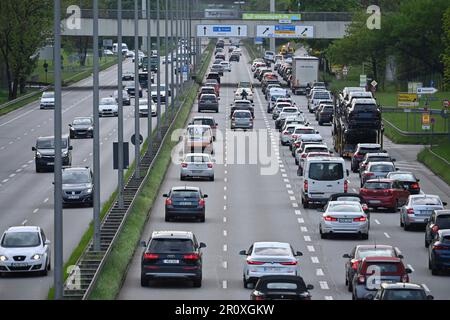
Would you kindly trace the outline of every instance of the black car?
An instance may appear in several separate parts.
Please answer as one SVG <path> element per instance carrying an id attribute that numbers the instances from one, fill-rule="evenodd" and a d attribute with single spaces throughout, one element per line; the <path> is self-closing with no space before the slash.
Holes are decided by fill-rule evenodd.
<path id="1" fill-rule="evenodd" d="M 35 158 L 36 172 L 41 172 L 45 170 L 54 171 L 55 151 L 54 137 L 50 136 L 48 137 L 39 137 L 36 142 L 36 145 L 32 147 L 32 150 L 35 154 Z M 70 144 L 70 139 L 67 135 L 62 137 L 61 141 L 62 161 L 62 166 L 71 166 L 72 154 L 72 150 L 73 148 Z"/>
<path id="2" fill-rule="evenodd" d="M 214 94 L 202 94 L 199 100 L 198 101 L 198 112 L 202 112 L 204 110 L 219 112 L 219 104 L 218 100 L 219 98 Z"/>
<path id="3" fill-rule="evenodd" d="M 146 247 L 142 254 L 141 263 L 141 286 L 146 288 L 149 284 L 149 280 L 169 279 L 192 280 L 194 287 L 201 287 L 202 281 L 202 253 L 201 249 L 206 247 L 206 244 L 197 241 L 196 237 L 192 232 L 182 231 L 154 231 L 148 243 L 141 241 L 141 246 Z"/>
<path id="4" fill-rule="evenodd" d="M 87 167 L 74 167 L 72 168 L 64 168 L 62 171 L 62 189 L 63 205 L 65 206 L 71 204 L 83 204 L 92 207 L 93 205 L 93 178 L 92 171 Z"/>
<path id="5" fill-rule="evenodd" d="M 333 105 L 322 105 L 321 107 L 320 105 L 317 111 L 317 118 L 316 116 L 319 125 L 321 126 L 325 123 L 331 123 L 333 118 Z"/>
<path id="6" fill-rule="evenodd" d="M 234 61 L 239 62 L 240 60 L 240 55 L 237 53 L 232 53 L 229 58 L 230 63 L 231 62 Z"/>
<path id="7" fill-rule="evenodd" d="M 360 163 L 363 161 L 364 156 L 368 153 L 377 153 L 384 152 L 381 147 L 380 144 L 358 144 L 356 150 L 351 159 L 351 169 L 354 173 L 358 172 Z"/>
<path id="8" fill-rule="evenodd" d="M 308 292 L 314 288 L 311 284 L 306 285 L 302 277 L 291 275 L 269 275 L 260 277 L 250 297 L 251 300 L 311 300 L 311 294 Z"/>
<path id="9" fill-rule="evenodd" d="M 425 247 L 428 248 L 430 244 L 435 237 L 439 230 L 450 229 L 450 210 L 434 210 L 430 218 L 427 222 L 425 229 Z"/>
<path id="10" fill-rule="evenodd" d="M 73 139 L 79 137 L 92 138 L 93 136 L 93 125 L 94 127 L 93 118 L 91 117 L 78 117 L 73 120 L 73 122 L 69 124 L 70 134 L 70 138 Z"/>
<path id="11" fill-rule="evenodd" d="M 220 86 L 221 81 L 220 83 L 220 77 L 219 73 L 215 72 L 212 72 L 208 73 L 208 74 L 206 78 L 206 80 L 211 79 L 216 79 Z"/>
<path id="12" fill-rule="evenodd" d="M 205 222 L 205 200 L 208 196 L 207 194 L 203 194 L 199 187 L 193 187 L 186 186 L 182 187 L 173 187 L 168 194 L 162 194 L 166 198 L 165 205 L 165 221 L 168 222 L 175 218 L 196 218 L 201 222 Z"/>
<path id="13" fill-rule="evenodd" d="M 373 300 L 433 300 L 434 298 L 422 285 L 410 283 L 405 283 L 402 282 L 398 283 L 382 283 L 379 289 L 373 298 Z M 368 299 L 372 298 L 372 294 L 368 294 Z"/>
<path id="14" fill-rule="evenodd" d="M 416 176 L 411 172 L 401 171 L 398 171 L 394 172 L 388 173 L 387 178 L 396 180 L 401 182 L 406 189 L 413 195 L 416 194 L 420 194 L 421 190 L 419 184 L 420 180 L 416 178 Z"/>

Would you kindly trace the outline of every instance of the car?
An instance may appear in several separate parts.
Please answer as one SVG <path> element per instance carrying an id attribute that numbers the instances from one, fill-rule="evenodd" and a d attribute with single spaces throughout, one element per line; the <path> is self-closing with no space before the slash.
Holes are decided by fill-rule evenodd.
<path id="1" fill-rule="evenodd" d="M 307 106 L 310 113 L 314 112 L 318 106 L 318 102 L 322 100 L 332 102 L 332 97 L 330 92 L 325 90 L 312 90 L 311 93 L 310 99 L 308 99 L 308 103 Z"/>
<path id="2" fill-rule="evenodd" d="M 291 144 L 292 148 L 292 155 L 295 159 L 297 153 L 302 153 L 306 144 L 323 144 L 323 139 L 321 135 L 315 133 L 316 131 L 312 128 L 315 131 L 309 131 L 312 133 L 306 133 L 308 131 L 304 130 L 302 131 L 305 132 L 305 133 L 299 134 L 295 134 L 296 138 Z"/>
<path id="3" fill-rule="evenodd" d="M 123 72 L 122 77 L 122 82 L 126 81 L 126 82 L 130 81 L 134 81 L 134 72 Z"/>
<path id="4" fill-rule="evenodd" d="M 373 300 L 429 300 L 433 300 L 434 298 L 424 286 L 419 284 L 407 283 L 399 282 L 401 283 L 382 283 L 380 288 L 375 295 L 370 294 L 366 297 L 370 301 L 373 296 Z"/>
<path id="5" fill-rule="evenodd" d="M 290 144 L 291 139 L 292 135 L 295 131 L 295 129 L 301 125 L 294 123 L 289 123 L 291 124 L 284 125 L 281 132 L 280 137 L 280 141 L 281 145 L 285 146 Z"/>
<path id="6" fill-rule="evenodd" d="M 135 82 L 133 81 L 126 81 L 128 82 L 124 83 L 124 87 L 130 97 L 134 97 L 135 95 L 136 90 L 135 86 Z M 142 89 L 139 83 L 138 86 L 139 98 L 142 98 Z"/>
<path id="7" fill-rule="evenodd" d="M 37 226 L 11 226 L 2 234 L 0 245 L 0 276 L 11 273 L 26 272 L 35 273 L 46 276 L 51 269 L 51 251 L 50 240 L 47 239 L 43 229 Z"/>
<path id="8" fill-rule="evenodd" d="M 168 100 L 166 96 L 166 85 L 164 84 L 160 84 L 160 88 L 159 93 L 161 104 L 164 104 L 168 102 Z M 158 88 L 157 84 L 152 84 L 150 88 L 150 95 L 152 100 L 156 103 L 157 103 L 158 99 Z M 167 92 L 167 93 L 170 98 L 171 94 L 170 89 L 169 88 Z"/>
<path id="9" fill-rule="evenodd" d="M 114 54 L 111 50 L 107 49 L 104 49 L 103 51 L 103 55 L 106 56 L 114 56 Z"/>
<path id="10" fill-rule="evenodd" d="M 388 153 L 367 153 L 364 157 L 362 161 L 359 166 L 359 172 L 360 174 L 365 171 L 369 163 L 382 162 L 396 162 L 396 159 L 391 157 Z M 394 173 L 396 172 L 392 172 L 390 173 Z"/>
<path id="11" fill-rule="evenodd" d="M 303 160 L 307 159 L 307 155 L 312 152 L 329 153 L 329 150 L 327 146 L 328 145 L 322 144 L 310 143 L 312 144 L 305 144 L 302 148 L 298 148 L 296 151 L 295 156 L 295 164 L 298 165 L 300 164 L 300 160 L 303 159 Z"/>
<path id="12" fill-rule="evenodd" d="M 250 300 L 255 300 L 259 301 L 264 300 L 311 300 L 311 295 L 309 291 L 314 289 L 313 285 L 310 284 L 306 285 L 302 277 L 290 275 L 269 275 L 260 277 L 253 290 L 250 296 Z"/>
<path id="13" fill-rule="evenodd" d="M 291 152 L 292 150 L 292 155 L 295 156 L 295 149 L 300 147 L 301 139 L 304 135 L 313 135 L 316 139 L 313 141 L 322 142 L 322 137 L 319 135 L 318 137 L 318 131 L 313 128 L 314 127 L 308 127 L 310 126 L 304 124 L 296 127 L 294 131 L 291 136 L 290 140 L 288 144 L 290 147 Z"/>
<path id="14" fill-rule="evenodd" d="M 450 268 L 450 229 L 443 230 L 439 230 L 435 235 L 435 236 L 430 243 L 428 250 L 428 267 L 431 271 L 432 275 L 438 275 L 442 271 L 448 271 Z"/>
<path id="15" fill-rule="evenodd" d="M 318 108 L 317 115 L 317 119 L 319 126 L 321 126 L 325 123 L 331 123 L 333 118 L 334 106 L 330 104 L 320 104 Z"/>
<path id="16" fill-rule="evenodd" d="M 203 153 L 205 152 L 214 153 L 213 144 L 213 136 L 211 127 L 208 125 L 189 125 L 186 130 L 184 137 L 184 150 L 190 152 Z"/>
<path id="17" fill-rule="evenodd" d="M 231 118 L 231 130 L 239 129 L 243 129 L 244 131 L 253 129 L 253 117 L 251 112 L 247 110 L 235 110 Z"/>
<path id="18" fill-rule="evenodd" d="M 125 54 L 125 57 L 128 58 L 133 58 L 134 60 L 135 53 L 133 52 L 135 51 L 127 50 Z"/>
<path id="19" fill-rule="evenodd" d="M 48 109 L 46 108 L 54 109 L 55 105 L 55 99 L 54 92 L 52 91 L 45 91 L 47 92 L 43 92 L 40 101 L 40 109 Z"/>
<path id="20" fill-rule="evenodd" d="M 383 152 L 383 151 L 380 144 L 370 144 L 361 143 L 357 144 L 356 149 L 351 159 L 351 168 L 352 172 L 358 172 L 360 163 L 363 159 L 366 154 L 369 153 L 376 153 Z"/>
<path id="21" fill-rule="evenodd" d="M 69 126 L 70 136 L 71 140 L 72 139 L 79 137 L 93 138 L 93 136 L 94 122 L 92 117 L 76 117 Z"/>
<path id="22" fill-rule="evenodd" d="M 435 237 L 439 230 L 450 229 L 450 210 L 434 210 L 429 219 L 427 219 L 427 224 L 425 228 L 425 247 L 428 248 L 430 243 Z"/>
<path id="23" fill-rule="evenodd" d="M 118 116 L 118 106 L 115 99 L 111 97 L 106 97 L 108 98 L 103 98 L 100 100 L 99 107 L 99 117 L 108 116 Z"/>
<path id="24" fill-rule="evenodd" d="M 207 76 L 206 75 L 206 80 L 213 79 L 217 80 L 220 86 L 221 81 L 220 80 L 220 76 L 218 72 L 211 72 L 213 71 L 209 72 Z"/>
<path id="25" fill-rule="evenodd" d="M 197 98 L 200 99 L 201 95 L 206 94 L 213 94 L 217 96 L 215 88 L 211 86 L 202 86 L 199 91 Z"/>
<path id="26" fill-rule="evenodd" d="M 242 49 L 238 47 L 234 49 L 232 53 L 235 53 L 240 55 L 241 57 L 242 53 Z"/>
<path id="27" fill-rule="evenodd" d="M 300 157 L 298 166 L 297 171 L 297 176 L 302 176 L 303 174 L 303 169 L 305 161 L 309 158 L 318 157 L 331 157 L 332 155 L 328 152 L 308 152 L 305 158 Z"/>
<path id="28" fill-rule="evenodd" d="M 240 54 L 233 52 L 229 57 L 229 62 L 236 61 L 234 62 L 239 62 L 240 60 Z"/>
<path id="29" fill-rule="evenodd" d="M 252 103 L 248 100 L 235 100 L 234 103 L 230 104 L 231 107 L 230 112 L 230 120 L 232 116 L 235 110 L 247 110 L 251 112 L 252 114 L 253 119 L 254 117 L 254 108 Z"/>
<path id="30" fill-rule="evenodd" d="M 189 178 L 206 178 L 211 181 L 214 181 L 214 161 L 209 154 L 199 153 L 187 153 L 184 157 L 181 163 L 180 176 L 180 180 L 183 181 Z"/>
<path id="31" fill-rule="evenodd" d="M 264 55 L 264 59 L 270 62 L 274 63 L 275 61 L 275 52 L 271 51 L 265 51 Z"/>
<path id="32" fill-rule="evenodd" d="M 224 74 L 224 69 L 223 64 L 222 66 L 219 62 L 219 64 L 213 64 L 210 69 L 211 72 L 216 72 L 220 75 L 218 76 L 223 76 Z"/>
<path id="33" fill-rule="evenodd" d="M 205 86 L 210 87 L 214 87 L 215 91 L 215 92 L 218 98 L 220 95 L 220 86 L 219 82 L 215 79 L 207 79 L 205 82 Z"/>
<path id="34" fill-rule="evenodd" d="M 389 209 L 393 212 L 396 212 L 398 208 L 407 202 L 409 195 L 409 191 L 405 189 L 401 183 L 395 180 L 389 179 L 384 179 L 380 178 L 378 179 L 373 179 L 366 181 L 362 188 L 360 190 L 360 194 L 367 203 L 370 208 L 385 208 Z"/>
<path id="35" fill-rule="evenodd" d="M 189 231 L 154 231 L 149 239 L 148 243 L 141 241 L 141 246 L 145 248 L 143 251 L 141 259 L 141 287 L 147 287 L 150 280 L 172 279 L 187 280 L 191 280 L 194 287 L 201 287 L 202 283 L 202 259 L 203 255 L 202 250 L 207 244 L 198 241 L 195 235 Z"/>
<path id="36" fill-rule="evenodd" d="M 122 93 L 122 101 L 123 105 L 127 106 L 131 105 L 131 101 L 127 91 L 125 90 L 123 90 Z M 119 93 L 118 95 L 118 90 L 115 90 L 114 93 L 114 97 L 117 103 L 118 103 Z"/>
<path id="37" fill-rule="evenodd" d="M 197 111 L 200 112 L 205 111 L 203 110 L 213 111 L 217 113 L 219 112 L 219 103 L 218 99 L 220 99 L 214 94 L 202 94 L 199 100 L 198 101 L 198 106 Z"/>
<path id="38" fill-rule="evenodd" d="M 249 81 L 239 81 L 237 87 L 238 88 L 249 88 L 253 93 L 253 84 Z"/>
<path id="39" fill-rule="evenodd" d="M 280 113 L 279 113 L 277 118 L 275 121 L 275 129 L 281 130 L 284 124 L 285 119 L 289 116 L 297 116 L 301 115 L 301 112 L 296 108 L 298 107 L 283 106 Z M 280 102 L 280 106 L 282 105 Z M 278 110 L 278 106 L 277 104 L 277 108 Z"/>
<path id="40" fill-rule="evenodd" d="M 405 231 L 410 229 L 412 225 L 426 226 L 426 225 L 434 210 L 442 210 L 447 203 L 442 201 L 438 195 L 422 194 L 418 194 L 414 195 L 410 195 L 405 205 L 401 207 L 400 212 L 400 226 L 404 228 Z"/>
<path id="41" fill-rule="evenodd" d="M 265 95 L 265 100 L 269 100 L 269 97 L 270 89 L 275 88 L 280 88 L 281 90 L 281 86 L 280 83 L 269 83 L 265 88 L 264 93 L 265 91 L 264 97 Z"/>
<path id="42" fill-rule="evenodd" d="M 189 124 L 190 125 L 207 125 L 211 127 L 213 136 L 213 140 L 216 140 L 216 134 L 218 125 L 215 121 L 213 117 L 203 116 L 194 116 Z"/>
<path id="43" fill-rule="evenodd" d="M 353 201 L 330 201 L 326 206 L 325 211 L 322 215 L 319 225 L 319 232 L 322 239 L 325 239 L 332 235 L 339 234 L 355 234 L 359 236 L 364 240 L 367 240 L 369 236 L 369 220 L 365 212 L 360 203 Z"/>
<path id="44" fill-rule="evenodd" d="M 384 162 L 369 162 L 365 170 L 361 172 L 361 177 L 360 181 L 361 187 L 365 184 L 365 182 L 371 179 L 378 178 L 385 178 L 389 172 L 393 172 L 397 171 L 393 162 L 388 162 L 382 161 Z"/>
<path id="45" fill-rule="evenodd" d="M 300 276 L 300 269 L 297 257 L 304 255 L 300 251 L 295 251 L 289 243 L 279 242 L 254 242 L 248 250 L 241 250 L 239 254 L 247 257 L 244 264 L 243 273 L 243 282 L 244 288 L 248 288 L 249 283 L 255 285 L 261 277 L 268 275 L 285 275 Z"/>
<path id="46" fill-rule="evenodd" d="M 352 300 L 366 300 L 370 298 L 370 294 L 376 293 L 382 282 L 391 282 L 398 283 L 396 282 L 409 283 L 409 274 L 413 272 L 410 268 L 406 268 L 401 258 L 397 257 L 364 257 L 358 267 L 358 268 L 352 280 Z M 372 276 L 374 272 L 377 272 L 377 277 Z"/>
<path id="47" fill-rule="evenodd" d="M 215 55 L 221 52 L 224 52 L 224 48 L 220 47 L 216 47 L 216 49 L 214 51 L 214 55 Z"/>
<path id="48" fill-rule="evenodd" d="M 390 245 L 378 244 L 372 244 L 358 245 L 353 248 L 349 254 L 344 254 L 343 258 L 347 259 L 345 266 L 345 283 L 348 287 L 348 291 L 351 292 L 353 291 L 353 279 L 355 275 L 359 265 L 364 258 L 369 257 L 397 257 L 403 260 L 403 256 L 398 249 Z"/>
<path id="49" fill-rule="evenodd" d="M 38 137 L 35 146 L 31 147 L 34 153 L 36 172 L 41 172 L 45 170 L 52 170 L 53 172 L 54 167 L 55 155 L 55 151 L 54 136 L 49 136 L 45 137 Z M 62 166 L 71 166 L 72 158 L 72 152 L 73 148 L 71 144 L 70 137 L 66 135 L 63 136 L 61 141 L 62 161 Z"/>
<path id="50" fill-rule="evenodd" d="M 205 222 L 205 199 L 209 196 L 203 193 L 199 187 L 185 186 L 182 187 L 174 187 L 167 193 L 162 196 L 166 198 L 165 203 L 165 221 L 167 222 L 171 221 L 175 218 L 195 218 L 201 222 Z"/>
<path id="51" fill-rule="evenodd" d="M 231 67 L 231 63 L 227 61 L 223 61 L 220 63 L 223 67 L 225 72 L 226 70 L 226 72 L 230 72 L 232 71 Z"/>
<path id="52" fill-rule="evenodd" d="M 232 53 L 233 51 L 236 47 L 234 46 L 229 46 L 228 53 Z"/>
<path id="53" fill-rule="evenodd" d="M 144 99 L 139 99 L 139 116 L 142 117 L 148 117 L 148 99 L 146 98 Z M 151 115 L 152 117 L 156 117 L 157 115 L 157 107 L 156 103 L 152 100 L 150 100 L 151 110 Z"/>
<path id="54" fill-rule="evenodd" d="M 73 167 L 69 168 L 63 168 L 62 173 L 62 196 L 63 206 L 75 204 L 81 204 L 86 205 L 89 207 L 93 207 L 93 191 L 94 187 L 92 171 L 87 167 Z"/>
<path id="55" fill-rule="evenodd" d="M 416 194 L 420 194 L 421 192 L 420 186 L 419 184 L 420 180 L 416 178 L 416 177 L 412 172 L 404 171 L 397 171 L 395 172 L 391 172 L 387 174 L 387 178 L 396 180 L 402 183 L 403 183 L 404 187 L 409 191 L 411 195 Z"/>
<path id="56" fill-rule="evenodd" d="M 338 193 L 331 195 L 328 201 L 354 201 L 360 203 L 365 213 L 369 215 L 369 208 L 366 201 L 364 199 L 360 194 L 356 193 Z"/>
<path id="57" fill-rule="evenodd" d="M 239 100 L 248 100 L 252 102 L 253 104 L 254 100 L 252 89 L 248 88 L 241 87 L 237 89 L 234 94 L 234 99 Z M 246 93 L 246 95 L 242 93 L 245 91 Z"/>

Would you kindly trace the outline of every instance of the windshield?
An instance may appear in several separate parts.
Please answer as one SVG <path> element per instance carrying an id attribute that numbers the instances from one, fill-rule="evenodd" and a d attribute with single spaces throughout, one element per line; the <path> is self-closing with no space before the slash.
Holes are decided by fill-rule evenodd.
<path id="1" fill-rule="evenodd" d="M 344 178 L 344 172 L 342 163 L 331 163 L 325 162 L 327 163 L 311 163 L 309 170 L 309 178 L 313 180 L 328 181 L 340 180 Z"/>
<path id="2" fill-rule="evenodd" d="M 366 182 L 364 186 L 364 188 L 369 189 L 389 189 L 391 188 L 391 184 L 388 182 Z"/>
<path id="3" fill-rule="evenodd" d="M 395 171 L 394 166 L 392 165 L 383 164 L 381 165 L 375 165 L 371 166 L 371 172 L 390 172 Z"/>
<path id="4" fill-rule="evenodd" d="M 250 112 L 235 112 L 233 115 L 233 117 L 238 118 L 250 118 L 252 117 Z"/>
<path id="5" fill-rule="evenodd" d="M 2 247 L 8 248 L 29 247 L 35 247 L 41 244 L 40 238 L 38 232 L 6 232 L 2 240 Z"/>
<path id="6" fill-rule="evenodd" d="M 91 119 L 87 118 L 84 118 L 80 119 L 74 119 L 73 124 L 76 125 L 90 125 L 92 123 Z"/>
<path id="7" fill-rule="evenodd" d="M 53 149 L 55 148 L 54 143 L 54 139 L 52 138 L 48 138 L 44 139 L 39 139 L 37 142 L 37 148 L 40 149 Z M 61 147 L 63 148 L 67 148 L 67 141 L 66 139 L 62 139 L 61 143 Z"/>
<path id="8" fill-rule="evenodd" d="M 115 104 L 115 100 L 112 98 L 105 98 L 101 100 L 100 105 L 108 105 Z"/>
<path id="9" fill-rule="evenodd" d="M 179 252 L 186 253 L 193 252 L 194 250 L 192 241 L 189 239 L 153 239 L 149 246 L 148 252 L 157 253 L 174 253 Z"/>
<path id="10" fill-rule="evenodd" d="M 421 197 L 419 198 L 413 198 L 413 205 L 441 205 L 441 202 L 439 198 L 435 197 Z"/>
<path id="11" fill-rule="evenodd" d="M 77 171 L 69 170 L 71 171 L 64 170 L 62 176 L 63 185 L 64 184 L 86 184 L 91 182 L 90 180 L 90 176 L 89 172 L 84 170 L 82 171 Z"/>
<path id="12" fill-rule="evenodd" d="M 54 92 L 44 92 L 42 98 L 54 98 Z"/>
<path id="13" fill-rule="evenodd" d="M 361 207 L 356 205 L 342 204 L 330 204 L 330 205 L 327 211 L 336 212 L 342 212 L 357 213 L 361 213 L 362 211 Z"/>
<path id="14" fill-rule="evenodd" d="M 291 255 L 291 251 L 287 248 L 283 247 L 255 247 L 253 253 L 253 254 L 263 256 L 287 256 Z"/>

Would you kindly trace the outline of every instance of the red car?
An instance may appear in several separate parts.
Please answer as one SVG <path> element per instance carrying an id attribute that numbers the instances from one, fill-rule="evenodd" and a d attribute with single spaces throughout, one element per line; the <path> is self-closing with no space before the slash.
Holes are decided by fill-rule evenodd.
<path id="1" fill-rule="evenodd" d="M 369 207 L 376 208 L 381 207 L 390 209 L 396 213 L 397 208 L 405 204 L 410 194 L 408 190 L 406 190 L 401 182 L 395 180 L 389 179 L 372 179 L 365 182 L 364 186 L 360 190 L 360 194 L 367 203 Z"/>
<path id="2" fill-rule="evenodd" d="M 217 97 L 221 96 L 220 95 L 220 83 L 215 79 L 207 79 L 205 82 L 205 86 L 209 86 L 214 87 L 216 94 Z"/>

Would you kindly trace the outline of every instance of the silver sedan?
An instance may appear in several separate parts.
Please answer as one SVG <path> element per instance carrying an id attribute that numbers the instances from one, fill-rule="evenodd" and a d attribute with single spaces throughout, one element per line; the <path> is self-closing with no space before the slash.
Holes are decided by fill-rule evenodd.
<path id="1" fill-rule="evenodd" d="M 201 153 L 189 153 L 185 155 L 185 156 L 181 164 L 180 180 L 184 180 L 188 178 L 206 178 L 210 180 L 210 181 L 214 181 L 214 161 L 209 154 Z"/>
<path id="2" fill-rule="evenodd" d="M 291 275 L 296 276 L 300 275 L 300 268 L 296 257 L 303 255 L 300 251 L 295 252 L 289 243 L 275 242 L 256 242 L 247 250 L 241 250 L 238 254 L 246 256 L 246 260 L 244 264 L 243 277 L 243 283 L 245 288 L 247 288 L 249 283 L 256 284 L 259 278 L 266 275 Z"/>
<path id="3" fill-rule="evenodd" d="M 441 201 L 440 197 L 436 195 L 417 194 L 419 195 L 411 195 L 409 196 L 406 204 L 401 208 L 400 213 L 400 226 L 404 228 L 404 230 L 409 230 L 412 225 L 420 225 L 425 226 L 427 222 L 434 210 L 439 210 L 444 209 L 444 207 L 447 203 Z"/>
<path id="4" fill-rule="evenodd" d="M 348 201 L 330 201 L 328 204 L 320 220 L 319 231 L 322 239 L 326 238 L 330 235 L 335 234 L 359 234 L 364 240 L 368 239 L 369 233 L 369 223 L 368 218 L 360 203 Z"/>

